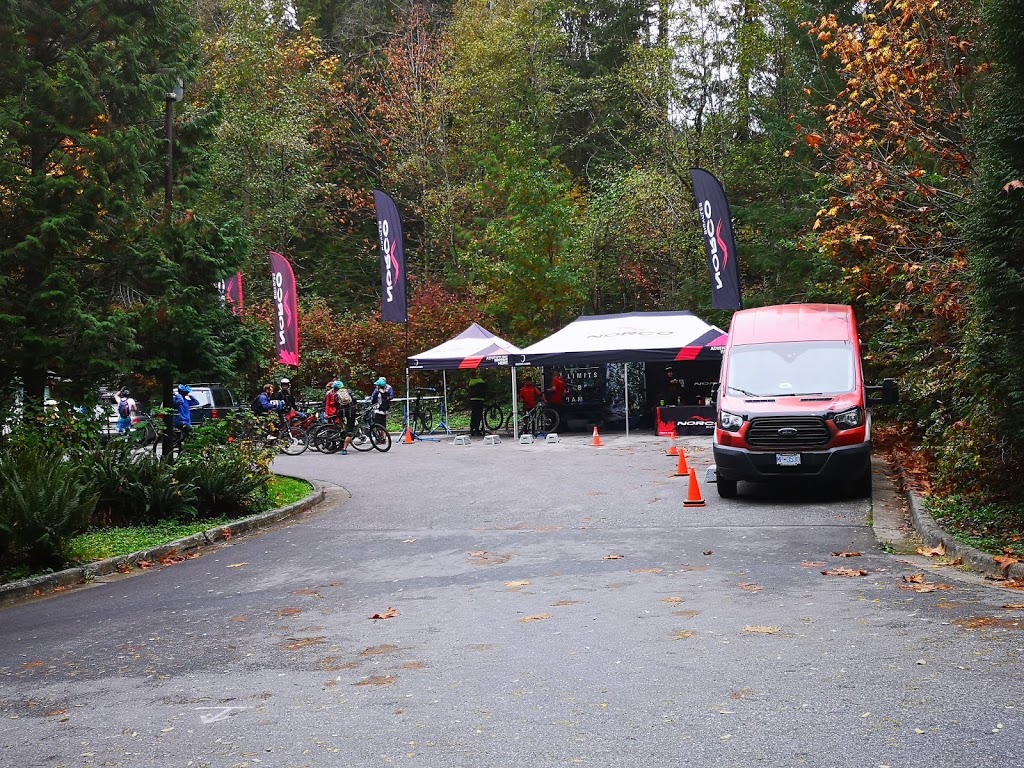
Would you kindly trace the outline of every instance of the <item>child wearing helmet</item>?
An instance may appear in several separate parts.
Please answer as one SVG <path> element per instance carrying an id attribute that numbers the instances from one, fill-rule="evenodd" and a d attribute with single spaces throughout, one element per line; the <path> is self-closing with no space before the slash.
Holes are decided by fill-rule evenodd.
<path id="1" fill-rule="evenodd" d="M 394 391 L 383 376 L 374 381 L 374 390 L 371 396 L 371 404 L 374 410 L 373 418 L 374 422 L 386 426 L 387 416 L 391 401 L 394 399 Z"/>

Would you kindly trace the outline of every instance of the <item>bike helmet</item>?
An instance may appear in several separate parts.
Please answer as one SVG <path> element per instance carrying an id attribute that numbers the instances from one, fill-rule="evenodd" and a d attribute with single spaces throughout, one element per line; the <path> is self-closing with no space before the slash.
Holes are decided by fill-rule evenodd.
<path id="1" fill-rule="evenodd" d="M 344 382 L 340 380 L 337 380 L 333 383 L 332 388 L 335 389 L 340 389 L 344 387 Z"/>
<path id="2" fill-rule="evenodd" d="M 128 389 L 127 388 L 120 390 L 119 395 L 122 397 L 126 397 L 124 398 L 130 397 L 130 393 Z"/>
<path id="3" fill-rule="evenodd" d="M 286 385 L 290 385 L 291 381 L 287 378 L 283 378 L 279 381 L 282 386 Z"/>
<path id="4" fill-rule="evenodd" d="M 384 377 L 380 377 L 375 381 L 375 385 L 380 387 L 387 386 L 387 382 L 385 378 Z"/>
<path id="5" fill-rule="evenodd" d="M 180 393 L 185 394 L 191 393 L 191 387 L 186 384 L 180 384 L 177 388 Z"/>

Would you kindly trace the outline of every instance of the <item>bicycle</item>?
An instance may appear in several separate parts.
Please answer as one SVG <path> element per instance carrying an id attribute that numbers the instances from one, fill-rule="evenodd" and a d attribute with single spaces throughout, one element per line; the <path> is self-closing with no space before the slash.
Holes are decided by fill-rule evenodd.
<path id="1" fill-rule="evenodd" d="M 527 409 L 520 415 L 518 423 L 518 434 L 546 434 L 556 431 L 560 423 L 560 416 L 555 410 L 541 401 L 536 404 L 532 409 Z M 511 417 L 505 427 L 506 433 L 510 436 L 514 434 Z"/>
<path id="2" fill-rule="evenodd" d="M 270 447 L 289 455 L 298 455 L 304 452 L 310 443 L 307 431 L 296 424 L 286 423 L 283 430 L 277 416 L 267 415 L 258 416 L 250 413 L 237 418 L 232 426 L 232 436 L 236 439 L 250 441 L 260 448 Z"/>
<path id="3" fill-rule="evenodd" d="M 360 401 L 358 405 L 363 406 L 357 413 L 352 434 L 352 447 L 358 451 L 366 452 L 372 448 L 382 452 L 387 452 L 392 444 L 392 437 L 384 425 L 374 421 L 374 416 L 383 413 L 376 409 L 367 401 Z"/>
<path id="4" fill-rule="evenodd" d="M 416 396 L 409 411 L 408 418 L 408 422 L 415 434 L 425 435 L 431 431 L 434 415 L 427 405 L 423 404 L 423 393 L 427 392 L 431 393 L 435 393 L 437 389 L 431 388 L 414 388 Z"/>
<path id="5" fill-rule="evenodd" d="M 509 418 L 500 404 L 496 402 L 492 402 L 485 406 L 483 414 L 483 424 L 486 431 L 495 432 L 507 426 L 506 420 Z"/>

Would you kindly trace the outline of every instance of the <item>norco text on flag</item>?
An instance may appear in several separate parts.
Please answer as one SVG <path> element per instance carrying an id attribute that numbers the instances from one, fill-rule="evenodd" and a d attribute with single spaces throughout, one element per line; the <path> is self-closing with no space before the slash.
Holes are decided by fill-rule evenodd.
<path id="1" fill-rule="evenodd" d="M 383 191 L 375 190 L 374 195 L 377 213 L 380 248 L 382 284 L 382 319 L 390 322 L 407 323 L 406 296 L 406 277 L 403 232 L 398 209 L 393 199 Z"/>
<path id="2" fill-rule="evenodd" d="M 691 174 L 707 255 L 709 277 L 712 295 L 712 307 L 716 309 L 742 310 L 742 303 L 737 259 L 729 209 L 724 189 L 719 181 L 711 174 L 701 169 L 693 168 Z"/>
<path id="3" fill-rule="evenodd" d="M 288 260 L 279 253 L 270 252 L 272 291 L 275 314 L 274 335 L 278 363 L 294 366 L 299 366 L 299 332 L 298 327 L 296 285 L 293 271 Z"/>

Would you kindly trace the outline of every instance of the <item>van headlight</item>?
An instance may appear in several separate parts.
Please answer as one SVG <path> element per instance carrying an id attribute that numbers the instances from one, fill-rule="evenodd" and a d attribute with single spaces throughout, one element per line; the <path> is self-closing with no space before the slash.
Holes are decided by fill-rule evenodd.
<path id="1" fill-rule="evenodd" d="M 726 411 L 720 411 L 718 422 L 720 427 L 727 431 L 734 432 L 739 430 L 743 423 L 743 418 L 739 416 Z"/>
<path id="2" fill-rule="evenodd" d="M 863 425 L 864 421 L 862 408 L 853 408 L 846 411 L 836 414 L 832 417 L 835 424 L 841 430 L 851 429 Z"/>

